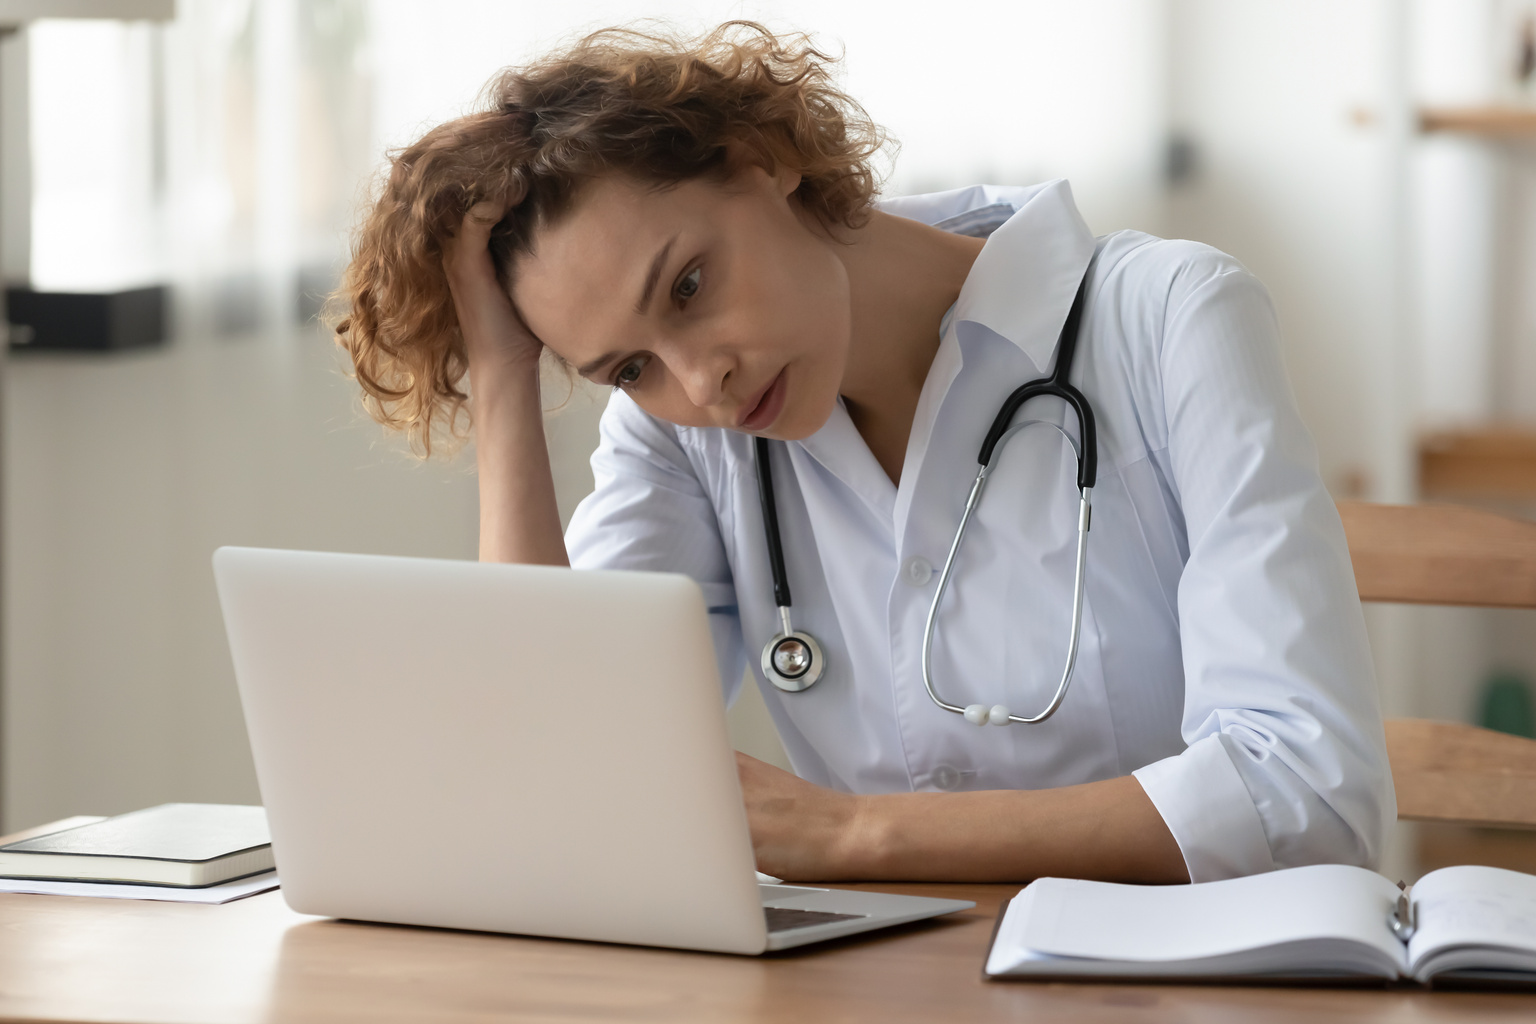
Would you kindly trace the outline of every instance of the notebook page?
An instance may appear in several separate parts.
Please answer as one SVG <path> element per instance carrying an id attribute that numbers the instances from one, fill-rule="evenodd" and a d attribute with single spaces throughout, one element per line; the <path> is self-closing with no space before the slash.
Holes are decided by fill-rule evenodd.
<path id="1" fill-rule="evenodd" d="M 1347 940 L 1373 947 L 1406 971 L 1405 951 L 1387 924 L 1398 892 L 1391 882 L 1366 869 L 1340 865 L 1318 865 L 1195 885 L 1139 886 L 1060 879 L 1039 879 L 1032 909 L 1020 938 L 1023 947 L 1045 954 L 1136 962 L 1196 960 L 1278 945 L 1324 939 Z"/>
<path id="2" fill-rule="evenodd" d="M 1528 951 L 1536 959 L 1536 876 L 1497 868 L 1471 865 L 1440 869 L 1425 876 L 1412 888 L 1411 897 L 1415 905 L 1417 929 L 1408 947 L 1409 959 L 1416 969 L 1436 953 L 1459 946 L 1499 946 Z"/>
<path id="3" fill-rule="evenodd" d="M 1059 970 L 1064 973 L 1079 973 L 1090 962 L 1079 958 L 1053 956 L 1028 949 L 1023 944 L 1023 931 L 1032 907 L 1035 886 L 1028 886 L 1009 901 L 988 956 L 984 969 L 987 974 L 997 976 L 1019 973 L 1022 965 L 1048 965 L 1051 970 Z"/>
<path id="4" fill-rule="evenodd" d="M 205 904 L 222 904 L 278 888 L 280 884 L 275 870 L 202 888 L 186 888 L 148 885 L 0 878 L 0 893 L 16 893 Z"/>
<path id="5" fill-rule="evenodd" d="M 1006 906 L 984 968 L 987 974 L 998 974 L 1006 972 L 1023 957 L 1027 957 L 1030 953 L 1025 946 L 1023 940 L 1024 923 L 1028 916 L 1034 896 L 1034 885 L 1019 892 Z"/>

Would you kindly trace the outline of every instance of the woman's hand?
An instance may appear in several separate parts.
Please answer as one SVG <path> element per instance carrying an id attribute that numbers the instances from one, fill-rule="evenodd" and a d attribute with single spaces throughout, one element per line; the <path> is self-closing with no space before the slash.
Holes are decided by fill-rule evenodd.
<path id="1" fill-rule="evenodd" d="M 860 811 L 864 798 L 819 787 L 762 761 L 738 752 L 736 758 L 758 870 L 789 880 L 827 881 L 858 876 L 848 859 L 848 852 L 859 848 Z"/>
<path id="2" fill-rule="evenodd" d="M 505 205 L 487 201 L 474 205 L 464 216 L 458 234 L 445 246 L 443 264 L 469 358 L 472 380 L 507 372 L 526 373 L 530 367 L 536 371 L 542 344 L 526 329 L 497 277 L 489 249 L 490 232 L 508 211 Z"/>

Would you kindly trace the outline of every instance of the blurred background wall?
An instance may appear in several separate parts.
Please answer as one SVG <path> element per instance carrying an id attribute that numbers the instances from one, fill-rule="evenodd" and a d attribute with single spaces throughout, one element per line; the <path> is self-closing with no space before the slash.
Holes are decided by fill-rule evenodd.
<path id="1" fill-rule="evenodd" d="M 901 143 L 885 189 L 889 194 L 1067 176 L 1095 232 L 1132 228 L 1207 241 L 1240 257 L 1274 292 L 1296 391 L 1335 496 L 1407 501 L 1418 496 L 1420 439 L 1437 431 L 1536 422 L 1536 311 L 1527 295 L 1536 251 L 1536 152 L 1520 136 L 1419 132 L 1420 106 L 1526 108 L 1533 5 L 1512 0 L 959 0 L 939 8 L 853 0 L 736 3 L 446 0 L 182 0 L 170 25 L 42 22 L 0 44 L 5 276 L 48 291 L 109 290 L 159 282 L 172 287 L 172 328 L 165 344 L 105 355 L 12 350 L 4 389 L 4 675 L 0 810 L 6 829 L 77 813 L 112 813 L 167 800 L 257 801 L 208 563 L 217 544 L 247 544 L 474 558 L 476 519 L 472 453 L 421 465 L 364 417 L 316 312 L 345 258 L 347 229 L 386 150 L 469 108 L 489 75 L 581 30 L 652 14 L 698 28 L 732 16 L 805 29 L 846 56 L 846 86 Z M 1520 614 L 1379 607 L 1369 613 L 1388 712 L 1476 721 L 1488 675 L 1536 671 L 1531 624 Z M 581 391 L 548 423 L 563 513 L 584 494 L 602 392 Z M 750 688 L 731 715 L 740 746 L 776 760 L 773 732 Z"/>

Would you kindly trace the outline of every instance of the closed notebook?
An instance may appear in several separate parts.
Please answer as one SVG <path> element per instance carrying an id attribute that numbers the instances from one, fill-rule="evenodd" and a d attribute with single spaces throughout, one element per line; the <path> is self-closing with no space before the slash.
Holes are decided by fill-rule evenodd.
<path id="1" fill-rule="evenodd" d="M 1383 980 L 1524 987 L 1536 984 L 1536 876 L 1489 867 L 1459 866 L 1428 873 L 1407 894 L 1382 876 L 1360 867 L 1318 865 L 1223 881 L 1183 886 L 1135 886 L 1050 878 L 1034 881 L 1007 904 L 986 962 L 986 975 L 999 978 L 1252 979 L 1340 981 Z"/>
<path id="2" fill-rule="evenodd" d="M 165 804 L 0 847 L 0 877 L 204 887 L 273 869 L 274 861 L 264 808 L 257 806 L 202 804 Z"/>

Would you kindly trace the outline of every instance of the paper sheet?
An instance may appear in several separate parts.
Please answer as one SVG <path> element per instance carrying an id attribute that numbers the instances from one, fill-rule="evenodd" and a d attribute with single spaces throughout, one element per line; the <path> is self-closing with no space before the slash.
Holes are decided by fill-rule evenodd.
<path id="1" fill-rule="evenodd" d="M 1342 865 L 1312 865 L 1257 875 L 1191 885 L 1141 886 L 1049 878 L 1033 882 L 1034 899 L 1020 938 L 1020 947 L 1054 955 L 1132 962 L 1192 961 L 1299 942 L 1338 938 L 1376 949 L 1401 968 L 1407 967 L 1403 948 L 1385 924 L 1398 892 L 1389 881 L 1366 869 Z"/>
<path id="2" fill-rule="evenodd" d="M 147 900 L 203 904 L 221 904 L 278 888 L 279 880 L 274 870 L 262 874 L 203 888 L 192 889 L 162 886 L 0 878 L 0 893 L 14 893 Z"/>
<path id="3" fill-rule="evenodd" d="M 1409 958 L 1415 965 L 1442 952 L 1459 947 L 1471 948 L 1497 946 L 1536 954 L 1536 876 L 1488 866 L 1464 865 L 1437 870 L 1424 876 L 1412 888 L 1411 897 L 1416 906 L 1418 926 L 1409 946 Z"/>

